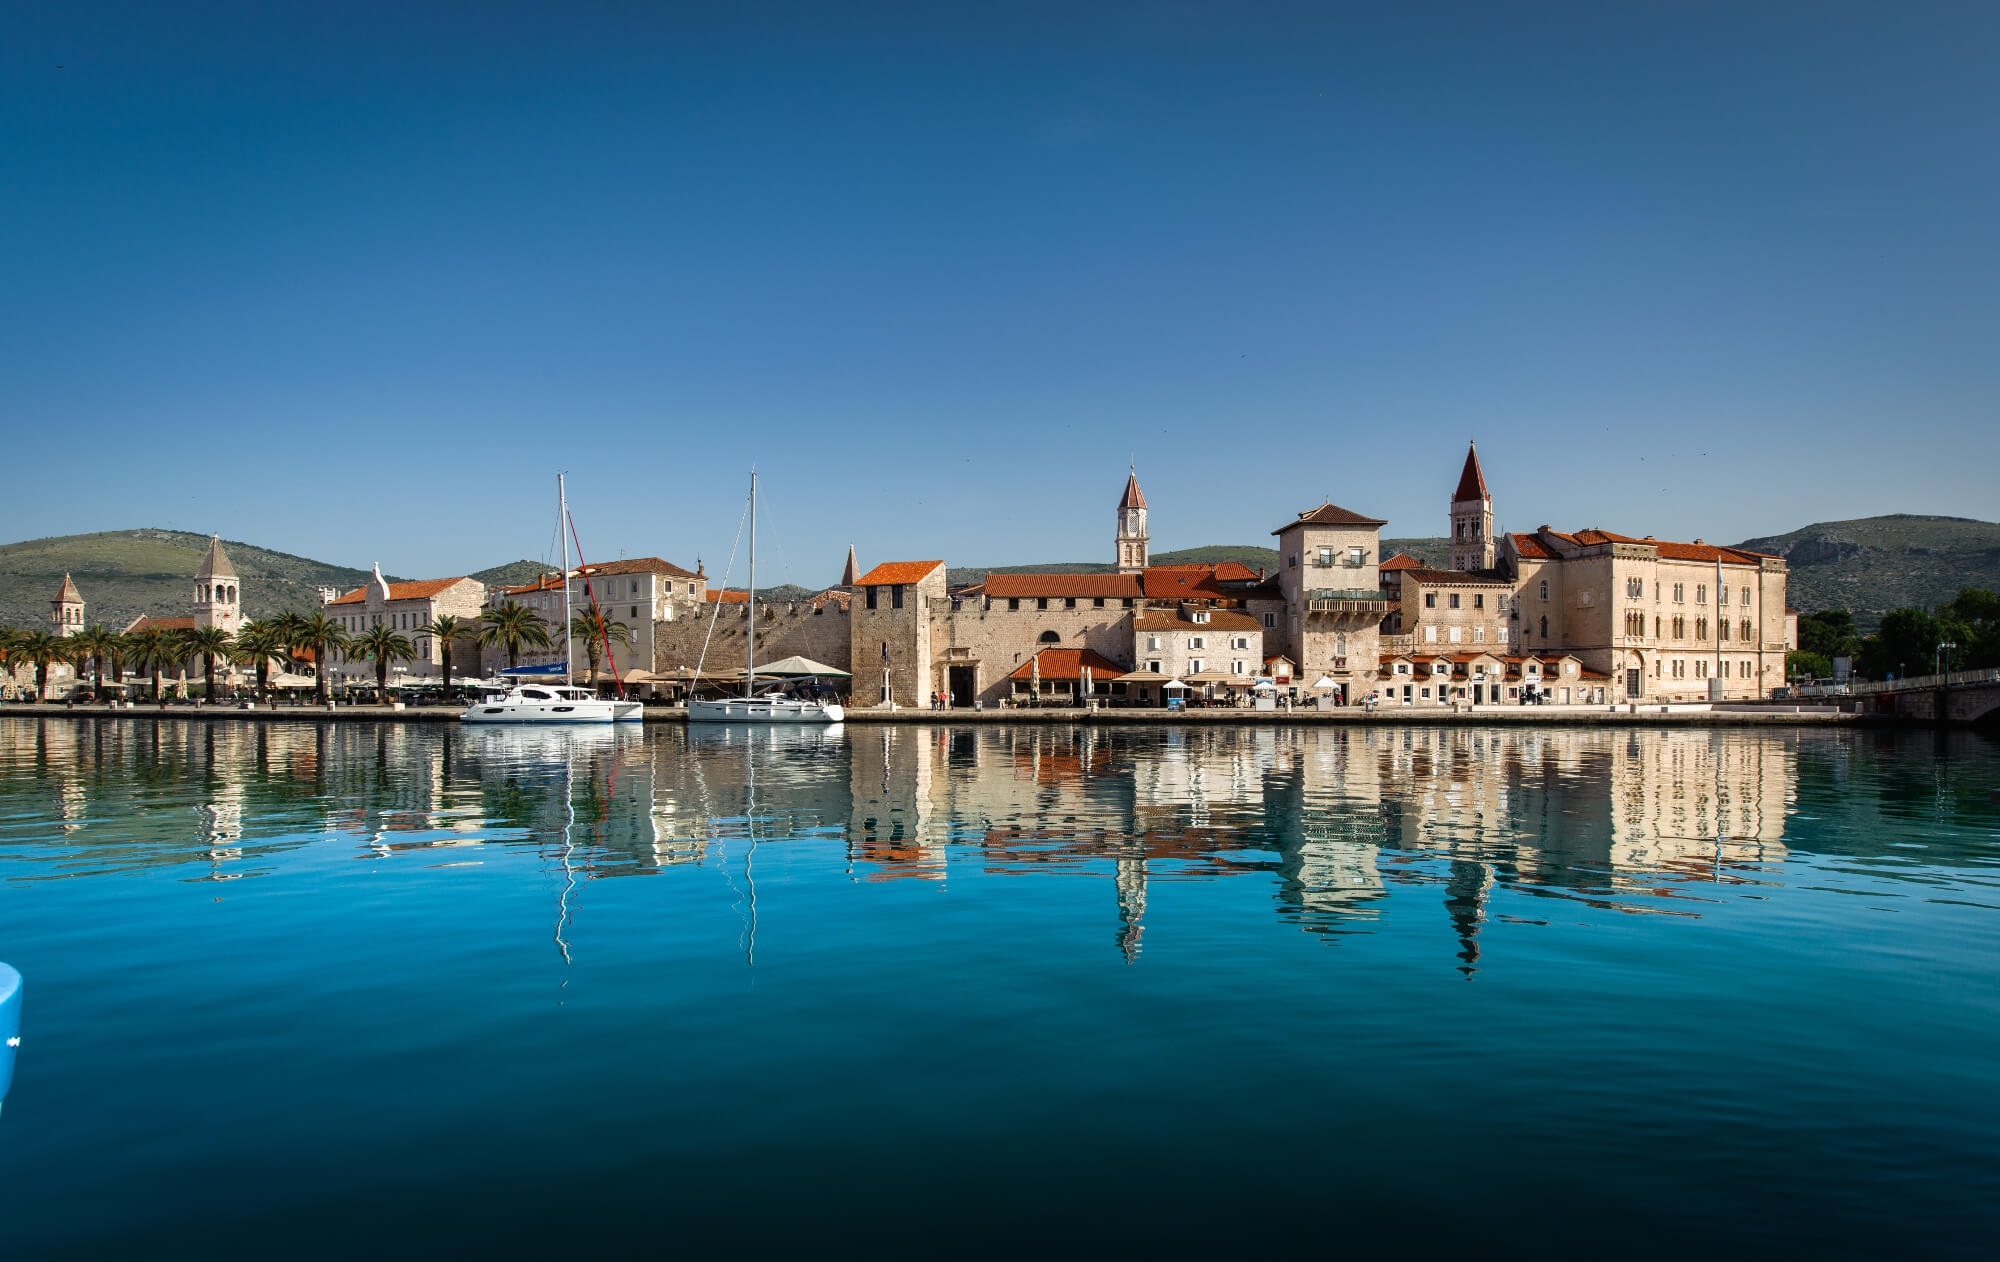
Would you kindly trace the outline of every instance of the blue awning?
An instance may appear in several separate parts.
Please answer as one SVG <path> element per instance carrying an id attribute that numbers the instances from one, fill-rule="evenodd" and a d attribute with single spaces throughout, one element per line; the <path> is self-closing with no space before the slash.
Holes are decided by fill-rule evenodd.
<path id="1" fill-rule="evenodd" d="M 566 673 L 566 663 L 543 664 L 501 669 L 498 674 L 503 677 L 522 677 L 561 676 Z"/>

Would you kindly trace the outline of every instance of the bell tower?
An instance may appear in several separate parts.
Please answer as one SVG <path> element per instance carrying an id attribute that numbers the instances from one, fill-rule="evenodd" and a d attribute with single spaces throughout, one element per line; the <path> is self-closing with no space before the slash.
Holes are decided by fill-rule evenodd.
<path id="1" fill-rule="evenodd" d="M 1130 474 L 1117 510 L 1116 567 L 1118 573 L 1139 573 L 1149 566 L 1149 546 L 1146 504 L 1134 470 Z"/>
<path id="2" fill-rule="evenodd" d="M 1477 458 L 1476 445 L 1470 445 L 1458 485 L 1451 502 L 1450 567 L 1456 571 L 1489 570 L 1494 567 L 1496 557 L 1493 533 L 1493 502 Z"/>
<path id="3" fill-rule="evenodd" d="M 218 537 L 212 534 L 210 544 L 195 577 L 194 606 L 194 623 L 197 628 L 217 627 L 233 635 L 242 625 L 237 576 L 232 565 L 220 546 Z"/>
<path id="4" fill-rule="evenodd" d="M 67 571 L 58 592 L 51 602 L 51 633 L 58 638 L 66 638 L 77 635 L 84 630 L 85 602 Z"/>

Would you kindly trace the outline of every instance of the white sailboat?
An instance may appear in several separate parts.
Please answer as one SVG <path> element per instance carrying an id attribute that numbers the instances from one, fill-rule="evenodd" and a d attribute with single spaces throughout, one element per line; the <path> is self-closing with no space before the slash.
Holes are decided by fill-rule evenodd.
<path id="1" fill-rule="evenodd" d="M 643 707 L 640 702 L 600 699 L 591 690 L 573 685 L 570 669 L 569 643 L 571 622 L 569 541 L 564 476 L 558 473 L 558 528 L 563 554 L 563 611 L 561 640 L 564 646 L 563 685 L 518 683 L 502 695 L 482 698 L 460 714 L 461 723 L 543 723 L 588 724 L 643 720 Z"/>
<path id="2" fill-rule="evenodd" d="M 771 723 L 804 724 L 836 723 L 844 720 L 844 709 L 837 702 L 793 695 L 773 694 L 757 695 L 755 634 L 756 624 L 755 569 L 756 545 L 756 473 L 752 471 L 750 496 L 748 608 L 746 662 L 743 697 L 739 698 L 709 699 L 691 699 L 687 702 L 690 723 Z"/>

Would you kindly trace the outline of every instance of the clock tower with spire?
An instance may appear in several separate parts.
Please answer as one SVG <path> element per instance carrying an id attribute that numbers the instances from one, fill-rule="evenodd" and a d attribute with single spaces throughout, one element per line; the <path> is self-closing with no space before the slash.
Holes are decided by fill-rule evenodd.
<path id="1" fill-rule="evenodd" d="M 1149 566 L 1149 546 L 1146 504 L 1134 470 L 1130 474 L 1117 510 L 1116 567 L 1118 573 L 1140 573 Z"/>

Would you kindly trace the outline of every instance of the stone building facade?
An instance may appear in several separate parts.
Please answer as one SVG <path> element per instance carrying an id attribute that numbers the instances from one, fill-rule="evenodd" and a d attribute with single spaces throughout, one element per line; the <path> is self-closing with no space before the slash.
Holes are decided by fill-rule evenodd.
<path id="1" fill-rule="evenodd" d="M 455 676 L 468 677 L 478 672 L 479 656 L 476 638 L 486 590 L 480 582 L 465 576 L 391 584 L 381 575 L 378 563 L 368 584 L 329 601 L 324 612 L 351 636 L 385 625 L 409 639 L 417 652 L 400 666 L 401 673 L 419 677 L 440 677 L 444 652 L 441 641 L 421 630 L 442 615 L 455 615 L 467 626 L 465 634 L 452 640 L 452 659 Z M 351 659 L 336 650 L 329 658 L 330 679 L 372 683 L 376 676 L 375 664 L 369 659 Z"/>
<path id="2" fill-rule="evenodd" d="M 951 601 L 947 591 L 944 561 L 884 562 L 860 577 L 850 605 L 852 702 L 857 705 L 916 707 L 928 704 L 928 693 L 937 689 L 933 659 L 933 613 L 949 613 Z"/>
<path id="3" fill-rule="evenodd" d="M 82 632 L 85 628 L 85 602 L 69 573 L 65 572 L 62 582 L 56 595 L 51 601 L 51 633 L 58 638 L 69 638 Z"/>
<path id="4" fill-rule="evenodd" d="M 1599 530 L 1493 535 L 1494 505 L 1474 448 L 1470 449 L 1449 505 L 1453 569 L 1437 570 L 1400 556 L 1382 566 L 1382 584 L 1394 600 L 1381 628 L 1385 669 L 1394 655 L 1495 653 L 1520 668 L 1526 663 L 1574 657 L 1575 677 L 1550 686 L 1544 673 L 1541 692 L 1575 702 L 1753 700 L 1782 683 L 1788 632 L 1784 559 L 1705 544 L 1632 537 Z M 1518 693 L 1503 686 L 1503 700 Z"/>
<path id="5" fill-rule="evenodd" d="M 1323 678 L 1332 681 L 1331 693 L 1347 702 L 1361 699 L 1373 686 L 1378 671 L 1380 626 L 1391 605 L 1380 589 L 1379 540 L 1383 522 L 1326 502 L 1273 531 L 1279 542 L 1278 592 L 1282 599 L 1282 642 L 1271 646 L 1296 662 L 1299 676 L 1310 687 Z"/>

